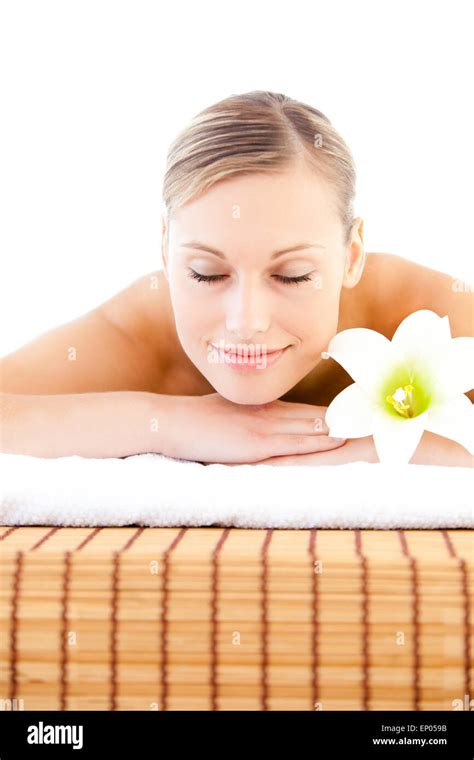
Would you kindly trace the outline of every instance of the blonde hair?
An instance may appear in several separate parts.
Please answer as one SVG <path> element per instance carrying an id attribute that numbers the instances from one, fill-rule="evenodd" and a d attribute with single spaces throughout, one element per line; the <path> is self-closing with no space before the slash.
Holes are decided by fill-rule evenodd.
<path id="1" fill-rule="evenodd" d="M 288 168 L 298 160 L 306 160 L 309 166 L 333 188 L 332 202 L 344 228 L 344 243 L 348 243 L 354 219 L 354 205 L 356 176 L 355 162 L 349 148 L 324 114 L 311 106 L 279 93 L 258 90 L 226 98 L 199 112 L 178 135 L 169 147 L 163 186 L 163 199 L 164 213 L 169 218 L 175 209 L 194 199 L 217 182 L 232 175 L 242 175 L 254 172 L 274 172 Z"/>

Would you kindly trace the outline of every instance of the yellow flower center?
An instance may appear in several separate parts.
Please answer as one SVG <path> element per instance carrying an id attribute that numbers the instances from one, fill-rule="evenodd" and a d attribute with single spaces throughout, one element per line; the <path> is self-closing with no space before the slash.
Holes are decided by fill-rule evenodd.
<path id="1" fill-rule="evenodd" d="M 414 385 L 408 384 L 402 387 L 398 387 L 394 393 L 386 396 L 386 401 L 391 404 L 396 412 L 401 416 L 406 418 L 410 418 L 414 416 L 414 401 L 413 397 Z"/>

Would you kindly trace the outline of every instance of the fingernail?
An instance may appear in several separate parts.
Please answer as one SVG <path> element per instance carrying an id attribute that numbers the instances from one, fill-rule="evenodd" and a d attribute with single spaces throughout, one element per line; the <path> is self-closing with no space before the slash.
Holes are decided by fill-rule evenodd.
<path id="1" fill-rule="evenodd" d="M 329 437 L 329 440 L 336 442 L 344 442 L 348 439 L 345 438 Z"/>

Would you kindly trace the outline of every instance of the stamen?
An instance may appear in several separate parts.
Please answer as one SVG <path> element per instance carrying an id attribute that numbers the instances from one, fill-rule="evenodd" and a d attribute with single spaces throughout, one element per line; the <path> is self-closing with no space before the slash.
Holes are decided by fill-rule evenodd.
<path id="1" fill-rule="evenodd" d="M 408 384 L 403 387 L 398 387 L 392 396 L 386 396 L 386 401 L 391 404 L 397 413 L 404 418 L 411 418 L 414 414 L 414 406 L 413 395 L 414 385 Z"/>

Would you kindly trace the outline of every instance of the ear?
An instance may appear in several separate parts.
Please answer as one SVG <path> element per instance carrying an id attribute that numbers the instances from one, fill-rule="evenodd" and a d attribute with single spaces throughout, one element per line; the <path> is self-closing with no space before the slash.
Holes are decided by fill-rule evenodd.
<path id="1" fill-rule="evenodd" d="M 363 231 L 364 221 L 361 217 L 357 217 L 354 221 L 351 233 L 351 238 L 348 244 L 346 254 L 344 274 L 342 285 L 343 287 L 352 288 L 359 282 L 363 272 L 365 264 L 365 252 L 363 238 Z"/>
<path id="2" fill-rule="evenodd" d="M 168 232 L 166 220 L 164 214 L 162 214 L 162 256 L 164 272 L 166 278 L 169 282 L 168 261 Z"/>

